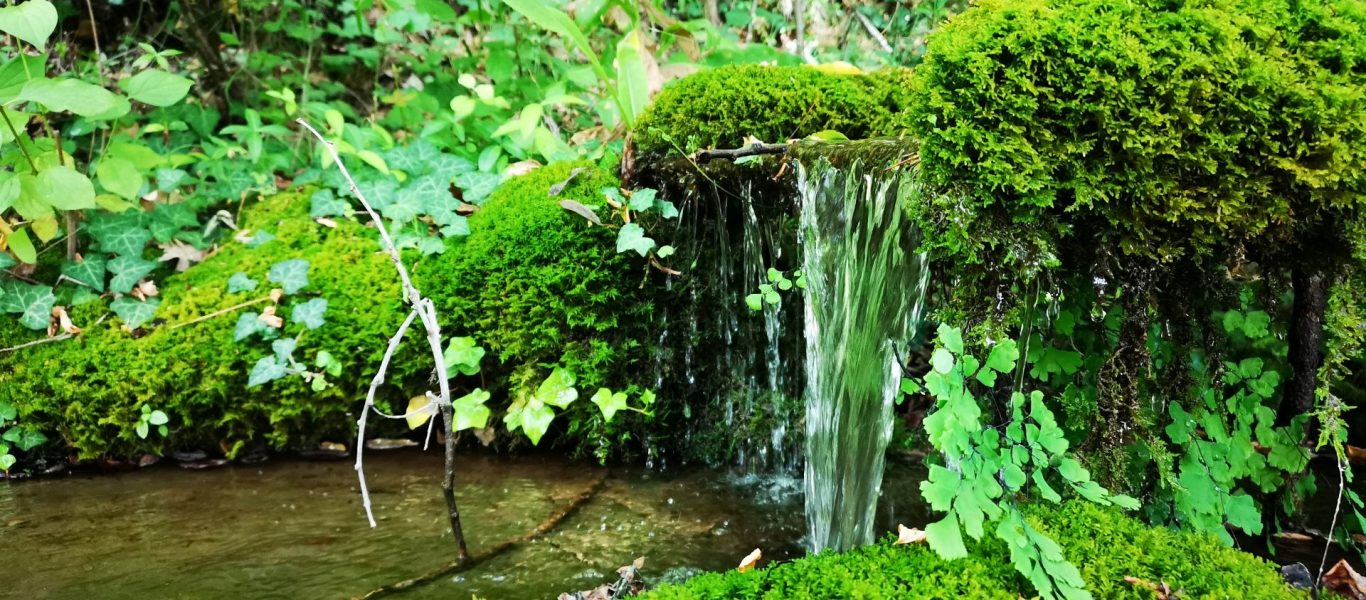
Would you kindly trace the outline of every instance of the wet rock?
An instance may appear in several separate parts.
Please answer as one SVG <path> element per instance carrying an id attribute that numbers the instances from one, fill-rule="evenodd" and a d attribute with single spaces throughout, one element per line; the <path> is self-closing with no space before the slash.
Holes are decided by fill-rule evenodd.
<path id="1" fill-rule="evenodd" d="M 1279 571 L 1284 581 L 1293 588 L 1300 589 L 1310 589 L 1314 587 L 1313 576 L 1305 565 L 1297 562 L 1292 564 L 1284 565 L 1280 567 Z"/>
<path id="2" fill-rule="evenodd" d="M 208 457 L 203 451 L 190 451 L 188 452 L 172 452 L 170 457 L 179 462 L 195 462 L 204 460 Z"/>
<path id="3" fill-rule="evenodd" d="M 255 450 L 241 457 L 239 460 L 244 464 L 252 465 L 262 463 L 269 460 L 270 456 L 265 450 Z"/>
<path id="4" fill-rule="evenodd" d="M 98 460 L 99 467 L 107 472 L 115 472 L 128 471 L 134 469 L 134 464 L 130 462 L 120 460 L 110 457 L 103 457 Z"/>
<path id="5" fill-rule="evenodd" d="M 404 438 L 393 439 L 389 438 L 375 438 L 365 441 L 365 448 L 372 450 L 390 450 L 418 446 L 418 442 Z"/>
<path id="6" fill-rule="evenodd" d="M 45 476 L 57 475 L 67 471 L 67 465 L 61 463 L 57 463 L 42 470 L 41 474 Z"/>
<path id="7" fill-rule="evenodd" d="M 332 442 L 322 442 L 317 449 L 304 450 L 299 453 L 302 457 L 315 460 L 334 460 L 346 458 L 348 454 L 346 446 L 343 444 Z"/>
<path id="8" fill-rule="evenodd" d="M 140 468 L 145 468 L 156 464 L 161 460 L 158 456 L 148 453 L 149 454 L 143 454 L 138 460 L 136 465 Z"/>
<path id="9" fill-rule="evenodd" d="M 226 465 L 230 462 L 225 459 L 213 459 L 188 462 L 183 462 L 178 465 L 185 469 L 192 470 L 205 470 L 218 468 Z"/>

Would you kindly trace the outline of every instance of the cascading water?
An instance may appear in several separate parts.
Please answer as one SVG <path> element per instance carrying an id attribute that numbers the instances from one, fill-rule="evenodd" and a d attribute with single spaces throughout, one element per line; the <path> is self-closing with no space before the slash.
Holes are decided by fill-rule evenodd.
<path id="1" fill-rule="evenodd" d="M 917 250 L 921 236 L 905 214 L 906 203 L 920 194 L 918 179 L 911 170 L 894 167 L 903 147 L 891 141 L 866 141 L 847 153 L 840 144 L 822 144 L 819 157 L 797 161 L 801 216 L 800 232 L 805 276 L 806 404 L 805 476 L 807 520 L 812 551 L 843 550 L 874 541 L 872 525 L 884 469 L 884 454 L 892 432 L 892 409 L 902 373 L 894 345 L 910 340 L 913 327 L 920 321 L 929 274 L 924 257 Z"/>

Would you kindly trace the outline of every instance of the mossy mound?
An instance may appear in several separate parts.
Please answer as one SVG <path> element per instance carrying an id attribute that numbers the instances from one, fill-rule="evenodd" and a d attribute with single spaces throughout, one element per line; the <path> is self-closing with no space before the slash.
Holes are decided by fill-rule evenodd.
<path id="1" fill-rule="evenodd" d="M 806 66 L 735 65 L 702 71 L 667 85 L 636 123 L 632 134 L 637 153 L 643 160 L 656 159 L 678 151 L 691 152 L 701 148 L 731 148 L 740 146 L 747 135 L 769 142 L 779 142 L 828 130 L 836 131 L 851 139 L 901 134 L 910 127 L 901 114 L 910 104 L 910 69 L 890 69 L 867 74 L 837 74 Z"/>
<path id="2" fill-rule="evenodd" d="M 1026 511 L 1033 526 L 1059 543 L 1068 560 L 1078 566 L 1094 598 L 1147 600 L 1153 598 L 1152 590 L 1124 581 L 1127 576 L 1154 583 L 1164 582 L 1187 598 L 1239 598 L 1284 599 L 1308 597 L 1286 586 L 1272 566 L 1261 559 L 1223 546 L 1213 537 L 1149 527 L 1136 520 L 1090 503 L 1074 501 L 1058 509 L 1031 507 Z M 1037 594 L 1011 565 L 1007 547 L 993 538 L 971 547 L 971 556 L 949 562 L 939 558 L 925 545 L 893 546 L 890 539 L 845 553 L 827 553 L 755 571 L 705 574 L 680 585 L 662 587 L 642 596 L 651 600 L 858 598 L 864 599 L 949 598 L 1013 599 Z"/>
<path id="3" fill-rule="evenodd" d="M 535 388 L 557 365 L 575 373 L 581 400 L 570 407 L 568 422 L 572 433 L 602 426 L 595 407 L 586 400 L 599 385 L 622 391 L 646 377 L 654 309 L 650 299 L 649 266 L 637 254 L 615 252 L 616 229 L 595 225 L 560 206 L 561 201 L 571 200 L 593 208 L 606 206 L 602 189 L 620 185 L 616 176 L 585 161 L 552 164 L 504 182 L 469 219 L 471 234 L 418 268 L 418 285 L 435 301 L 451 335 L 471 335 L 499 359 L 484 362 L 485 386 L 504 391 L 507 401 Z"/>
<path id="4" fill-rule="evenodd" d="M 40 345 L 0 356 L 0 400 L 18 407 L 21 422 L 59 435 L 82 458 L 110 455 L 123 457 L 178 448 L 219 448 L 232 455 L 248 444 L 266 442 L 277 448 L 351 436 L 355 411 L 387 341 L 403 317 L 398 279 L 371 232 L 354 222 L 342 222 L 333 230 L 308 219 L 309 197 L 288 192 L 261 200 L 242 212 L 241 227 L 271 233 L 275 238 L 255 248 L 232 242 L 199 265 L 164 280 L 157 317 L 134 338 L 114 316 L 95 326 L 103 307 L 97 302 L 72 311 L 77 324 L 89 329 L 74 340 Z M 260 311 L 269 301 L 193 323 L 196 319 L 270 294 L 267 274 L 272 264 L 297 257 L 309 261 L 308 286 L 282 300 L 277 312 L 288 321 L 292 306 L 317 297 L 328 301 L 324 325 L 304 333 L 293 355 L 310 364 L 318 350 L 326 350 L 343 364 L 342 373 L 326 391 L 314 392 L 297 376 L 248 389 L 248 375 L 257 359 L 271 354 L 270 342 L 255 337 L 235 343 L 234 328 L 243 311 Z M 170 415 L 170 438 L 153 433 L 145 440 L 134 435 L 143 403 Z M 390 369 L 389 380 L 400 384 L 431 368 L 428 361 L 397 361 Z M 260 283 L 252 292 L 228 293 L 228 279 L 239 271 Z M 42 334 L 7 331 L 7 342 Z M 301 327 L 286 325 L 289 336 Z"/>

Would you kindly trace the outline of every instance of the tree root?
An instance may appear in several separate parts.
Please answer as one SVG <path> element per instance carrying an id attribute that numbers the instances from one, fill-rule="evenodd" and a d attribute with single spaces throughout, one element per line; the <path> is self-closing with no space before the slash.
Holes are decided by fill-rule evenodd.
<path id="1" fill-rule="evenodd" d="M 369 600 L 403 592 L 420 585 L 431 582 L 452 574 L 468 570 L 481 563 L 490 560 L 519 546 L 547 533 L 584 504 L 593 498 L 603 485 L 606 478 L 605 474 L 600 476 L 583 492 L 531 530 L 519 538 L 506 541 L 479 555 L 463 561 L 458 560 L 450 562 L 434 570 L 416 577 L 380 587 L 360 596 L 356 596 L 353 600 Z"/>

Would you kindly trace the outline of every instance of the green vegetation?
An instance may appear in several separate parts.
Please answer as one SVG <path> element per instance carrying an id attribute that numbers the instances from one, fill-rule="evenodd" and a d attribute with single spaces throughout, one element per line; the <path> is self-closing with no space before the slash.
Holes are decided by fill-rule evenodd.
<path id="1" fill-rule="evenodd" d="M 908 69 L 890 69 L 863 75 L 799 66 L 788 67 L 741 65 L 706 70 L 668 85 L 648 108 L 634 128 L 633 137 L 638 154 L 648 160 L 676 152 L 689 153 L 701 148 L 732 148 L 740 146 L 748 136 L 772 143 L 832 130 L 852 139 L 901 134 L 910 126 L 899 112 L 910 103 Z"/>
<path id="2" fill-rule="evenodd" d="M 1065 559 L 1077 565 L 1087 590 L 1097 599 L 1150 599 L 1154 591 L 1125 581 L 1128 576 L 1159 586 L 1163 582 L 1190 598 L 1302 598 L 1308 595 L 1287 588 L 1271 565 L 1260 559 L 1222 546 L 1214 537 L 1149 527 L 1135 520 L 1085 502 L 1072 502 L 1054 510 L 1025 506 L 1025 519 L 1033 528 L 1057 540 Z M 788 598 L 1006 598 L 1031 597 L 1034 593 L 1023 577 L 1010 568 L 1006 544 L 993 540 L 971 545 L 971 552 L 964 558 L 945 560 L 923 545 L 892 545 L 891 540 L 845 553 L 827 553 L 753 571 L 698 575 L 684 584 L 662 587 L 642 596 L 651 600 L 769 599 Z"/>

